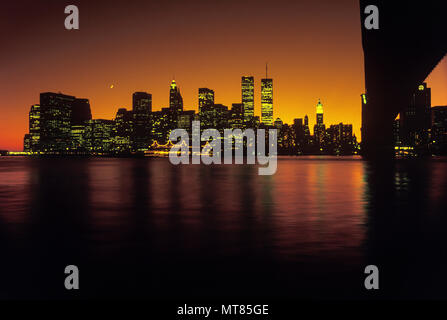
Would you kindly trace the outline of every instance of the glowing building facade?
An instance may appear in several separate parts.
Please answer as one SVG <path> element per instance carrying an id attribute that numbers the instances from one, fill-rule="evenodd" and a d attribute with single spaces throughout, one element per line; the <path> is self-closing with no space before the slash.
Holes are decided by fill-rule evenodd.
<path id="1" fill-rule="evenodd" d="M 249 124 L 249 123 L 253 121 L 254 113 L 254 77 L 250 76 L 244 76 L 243 75 L 241 84 L 242 88 L 242 100 L 244 115 L 244 122 Z"/>
<path id="2" fill-rule="evenodd" d="M 214 93 L 215 95 L 214 91 L 208 88 L 199 88 L 198 93 L 198 99 L 199 107 L 198 105 L 199 114 L 200 114 L 203 107 L 209 107 L 213 105 L 214 105 L 214 97 L 215 99 Z"/>
<path id="3" fill-rule="evenodd" d="M 326 132 L 324 121 L 323 114 L 323 106 L 320 100 L 319 100 L 317 104 L 316 111 L 316 123 L 314 127 L 314 140 L 316 144 L 316 146 L 320 148 L 320 151 L 322 151 L 321 148 L 323 147 L 325 138 L 325 130 Z"/>
<path id="4" fill-rule="evenodd" d="M 40 147 L 40 136 L 41 122 L 41 118 L 40 105 L 36 104 L 32 105 L 29 113 L 29 149 L 24 151 L 30 151 L 34 152 L 39 151 Z"/>
<path id="5" fill-rule="evenodd" d="M 40 132 L 40 151 L 51 153 L 58 153 L 65 152 L 71 148 L 71 118 L 72 106 L 76 98 L 72 96 L 56 93 L 47 92 L 47 93 L 40 93 L 40 115 L 41 119 Z"/>
<path id="6" fill-rule="evenodd" d="M 261 122 L 265 125 L 269 126 L 273 126 L 273 79 L 267 78 L 261 80 Z"/>

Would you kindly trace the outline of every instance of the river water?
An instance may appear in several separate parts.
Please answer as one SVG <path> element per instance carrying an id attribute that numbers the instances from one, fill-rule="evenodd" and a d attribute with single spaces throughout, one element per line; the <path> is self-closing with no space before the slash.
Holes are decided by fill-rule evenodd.
<path id="1" fill-rule="evenodd" d="M 224 297 L 366 299 L 375 298 L 447 298 L 447 275 L 447 159 L 439 159 L 399 161 L 384 165 L 371 164 L 356 157 L 282 157 L 278 159 L 278 170 L 274 176 L 259 176 L 256 165 L 192 165 L 174 166 L 165 158 L 126 159 L 108 158 L 74 159 L 38 159 L 0 156 L 0 298 L 87 298 L 132 297 L 145 298 Z M 80 269 L 80 290 L 75 294 L 64 289 L 64 267 L 73 264 Z M 369 264 L 377 265 L 380 272 L 380 290 L 369 291 L 364 288 L 364 268 Z"/>

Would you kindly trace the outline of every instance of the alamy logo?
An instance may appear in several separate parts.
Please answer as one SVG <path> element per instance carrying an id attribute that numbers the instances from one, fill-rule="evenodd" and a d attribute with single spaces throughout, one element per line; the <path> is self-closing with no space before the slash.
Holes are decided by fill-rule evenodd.
<path id="1" fill-rule="evenodd" d="M 73 289 L 78 290 L 79 288 L 79 270 L 77 266 L 73 265 L 70 265 L 65 268 L 65 274 L 69 275 L 65 278 L 64 286 L 65 285 L 66 290 L 71 290 Z"/>
<path id="2" fill-rule="evenodd" d="M 364 13 L 368 15 L 364 21 L 364 25 L 367 30 L 373 30 L 371 29 L 378 30 L 379 28 L 379 10 L 377 6 L 373 5 L 369 5 L 365 7 Z"/>
<path id="3" fill-rule="evenodd" d="M 193 121 L 192 128 L 191 147 L 189 143 L 190 139 L 188 132 L 184 129 L 176 129 L 171 132 L 169 139 L 173 142 L 179 141 L 171 148 L 169 155 L 170 162 L 175 165 L 190 163 L 190 154 L 192 164 L 200 164 L 201 162 L 207 165 L 212 164 L 222 164 L 222 155 L 223 157 L 223 164 L 233 164 L 233 149 L 234 151 L 234 164 L 244 164 L 244 148 L 246 151 L 246 164 L 256 164 L 256 160 L 261 166 L 258 171 L 258 175 L 273 175 L 277 169 L 277 129 L 271 129 L 267 130 L 263 129 L 256 130 L 256 135 L 254 129 L 225 129 L 223 139 L 218 129 L 207 129 L 200 133 L 200 121 Z M 266 136 L 268 133 L 268 153 L 266 153 Z M 205 146 L 201 149 L 201 141 L 206 142 Z M 222 139 L 224 146 L 224 151 L 222 154 Z"/>
<path id="4" fill-rule="evenodd" d="M 79 28 L 79 10 L 77 6 L 73 5 L 68 5 L 67 7 L 66 5 L 64 12 L 65 14 L 69 14 L 65 19 L 64 24 L 66 29 L 69 30 L 75 29 L 78 30 Z"/>
<path id="5" fill-rule="evenodd" d="M 368 265 L 365 269 L 364 273 L 369 275 L 365 278 L 364 285 L 367 290 L 369 290 L 373 289 L 378 290 L 379 288 L 379 270 L 377 266 L 373 265 Z"/>

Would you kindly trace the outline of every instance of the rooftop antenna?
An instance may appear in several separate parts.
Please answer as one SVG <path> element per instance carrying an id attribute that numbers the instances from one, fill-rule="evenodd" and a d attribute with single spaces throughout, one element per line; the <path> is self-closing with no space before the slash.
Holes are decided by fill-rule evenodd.
<path id="1" fill-rule="evenodd" d="M 266 62 L 266 78 L 268 78 L 268 62 Z"/>

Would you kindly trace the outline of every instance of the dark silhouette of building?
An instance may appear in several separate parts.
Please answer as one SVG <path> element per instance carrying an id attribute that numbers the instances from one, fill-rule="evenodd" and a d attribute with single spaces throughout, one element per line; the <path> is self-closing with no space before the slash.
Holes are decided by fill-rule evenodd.
<path id="1" fill-rule="evenodd" d="M 230 128 L 239 129 L 243 129 L 244 125 L 244 111 L 243 104 L 237 103 L 233 104 L 232 103 L 232 107 L 229 112 L 228 121 Z"/>
<path id="2" fill-rule="evenodd" d="M 178 113 L 183 111 L 183 100 L 182 96 L 180 92 L 180 88 L 176 84 L 175 80 L 172 80 L 170 87 L 170 93 L 169 98 L 170 96 L 169 103 L 169 107 L 173 112 L 177 112 Z"/>
<path id="3" fill-rule="evenodd" d="M 84 125 L 86 121 L 91 120 L 92 118 L 91 110 L 89 100 L 87 99 L 75 99 L 72 105 L 71 124 L 72 126 L 79 125 Z"/>
<path id="4" fill-rule="evenodd" d="M 431 138 L 432 152 L 437 155 L 447 155 L 447 106 L 436 106 L 431 109 L 432 132 L 431 130 L 432 137 Z"/>
<path id="5" fill-rule="evenodd" d="M 228 107 L 221 104 L 216 104 L 209 106 L 203 106 L 201 109 L 200 119 L 201 123 L 201 129 L 213 128 L 220 129 L 225 129 L 228 125 Z"/>
<path id="6" fill-rule="evenodd" d="M 431 127 L 431 89 L 427 87 L 426 83 L 423 83 L 414 91 L 409 102 L 409 104 L 400 114 L 400 120 L 399 139 L 404 146 L 415 148 L 416 152 L 421 153 L 428 153 L 429 138 L 429 134 Z"/>
<path id="7" fill-rule="evenodd" d="M 295 154 L 302 154 L 306 151 L 307 147 L 308 141 L 306 138 L 306 132 L 302 117 L 297 119 L 294 119 L 293 128 L 295 136 Z"/>
<path id="8" fill-rule="evenodd" d="M 274 122 L 273 126 L 277 129 L 281 129 L 282 125 L 284 124 L 282 120 L 279 118 L 277 118 Z"/>
<path id="9" fill-rule="evenodd" d="M 151 123 L 152 101 L 152 95 L 148 93 L 144 92 L 135 92 L 133 95 L 133 107 L 132 111 L 133 117 L 133 124 L 131 142 L 133 151 L 142 151 L 147 150 L 150 144 L 151 136 Z"/>
<path id="10" fill-rule="evenodd" d="M 120 108 L 117 112 L 115 118 L 115 152 L 121 154 L 125 154 L 131 152 L 131 141 L 133 125 L 133 113 L 125 108 Z"/>

